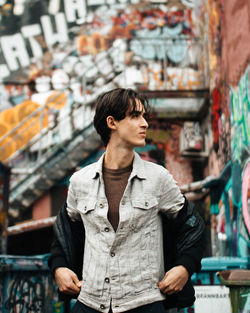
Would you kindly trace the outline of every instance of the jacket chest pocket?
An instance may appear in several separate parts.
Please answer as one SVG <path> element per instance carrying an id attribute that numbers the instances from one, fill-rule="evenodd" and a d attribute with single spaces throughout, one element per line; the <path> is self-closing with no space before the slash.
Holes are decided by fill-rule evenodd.
<path id="1" fill-rule="evenodd" d="M 85 227 L 86 235 L 95 235 L 100 232 L 100 231 L 102 224 L 102 217 L 100 214 L 100 210 L 98 210 L 97 206 L 98 204 L 96 199 L 90 198 L 80 198 L 79 200 L 78 198 L 77 209 L 80 214 Z"/>
<path id="2" fill-rule="evenodd" d="M 158 213 L 158 208 L 157 210 L 158 202 L 158 201 L 156 197 L 150 197 L 152 198 L 138 199 L 133 199 L 132 202 L 132 217 L 133 215 L 132 221 L 130 225 L 131 230 L 137 232 L 135 231 L 139 231 L 142 228 L 146 228 L 151 226 L 153 227 L 155 221 L 155 217 Z"/>
<path id="3" fill-rule="evenodd" d="M 96 200 L 87 198 L 78 198 L 77 205 L 77 209 L 82 216 L 84 215 L 85 216 L 89 215 L 91 212 L 95 210 L 96 204 Z"/>

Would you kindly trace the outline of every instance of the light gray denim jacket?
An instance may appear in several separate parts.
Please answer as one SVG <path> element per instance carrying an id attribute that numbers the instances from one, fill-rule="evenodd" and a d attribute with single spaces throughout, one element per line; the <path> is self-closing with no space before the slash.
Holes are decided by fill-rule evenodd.
<path id="1" fill-rule="evenodd" d="M 165 299 L 158 287 L 158 282 L 164 277 L 163 244 L 161 219 L 158 213 L 163 210 L 167 216 L 174 218 L 182 207 L 184 202 L 184 198 L 172 176 L 165 168 L 156 164 L 142 160 L 136 152 L 135 154 L 132 171 L 120 203 L 119 213 L 120 219 L 118 228 L 115 233 L 107 218 L 108 210 L 108 204 L 105 191 L 102 172 L 103 156 L 95 163 L 88 166 L 73 174 L 70 180 L 67 202 L 67 212 L 72 220 L 82 219 L 85 229 L 85 237 L 84 257 L 82 278 L 83 282 L 78 300 L 90 307 L 101 312 L 108 312 L 111 304 L 114 313 L 127 311 L 136 307 Z"/>

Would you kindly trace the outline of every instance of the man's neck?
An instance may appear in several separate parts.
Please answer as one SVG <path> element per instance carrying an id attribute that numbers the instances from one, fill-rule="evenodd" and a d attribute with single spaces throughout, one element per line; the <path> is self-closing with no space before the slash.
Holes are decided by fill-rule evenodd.
<path id="1" fill-rule="evenodd" d="M 119 148 L 115 148 L 108 144 L 105 155 L 104 160 L 104 167 L 111 169 L 119 169 L 127 167 L 133 162 L 134 156 L 134 151 L 133 149 L 131 150 Z"/>

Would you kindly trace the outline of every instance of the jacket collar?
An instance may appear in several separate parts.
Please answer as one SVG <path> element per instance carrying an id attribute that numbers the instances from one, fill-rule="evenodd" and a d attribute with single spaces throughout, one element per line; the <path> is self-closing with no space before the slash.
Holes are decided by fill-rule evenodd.
<path id="1" fill-rule="evenodd" d="M 134 152 L 133 168 L 130 177 L 130 179 L 137 177 L 140 179 L 146 179 L 144 164 L 143 160 L 141 158 L 138 153 Z M 94 169 L 93 167 L 93 172 L 91 176 L 94 179 L 98 177 L 98 176 L 101 177 L 102 175 L 103 162 L 105 153 L 103 153 L 103 154 L 100 158 L 95 164 Z"/>

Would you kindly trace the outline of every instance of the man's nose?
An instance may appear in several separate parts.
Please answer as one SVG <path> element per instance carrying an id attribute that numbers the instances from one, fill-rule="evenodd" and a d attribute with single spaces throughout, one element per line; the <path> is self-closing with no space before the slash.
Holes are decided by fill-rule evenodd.
<path id="1" fill-rule="evenodd" d="M 142 117 L 143 121 L 143 125 L 142 125 L 144 128 L 148 128 L 148 123 L 144 117 Z"/>

